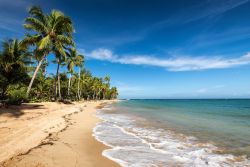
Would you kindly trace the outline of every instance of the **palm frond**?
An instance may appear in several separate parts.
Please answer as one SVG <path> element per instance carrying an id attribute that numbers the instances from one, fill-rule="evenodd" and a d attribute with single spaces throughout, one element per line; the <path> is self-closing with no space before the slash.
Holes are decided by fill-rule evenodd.
<path id="1" fill-rule="evenodd" d="M 26 35 L 26 36 L 21 42 L 21 46 L 26 47 L 28 45 L 34 45 L 38 43 L 41 39 L 42 38 L 41 35 L 37 34 L 32 36 L 30 35 Z"/>
<path id="2" fill-rule="evenodd" d="M 47 18 L 45 14 L 43 13 L 42 9 L 38 6 L 34 6 L 30 8 L 29 11 L 30 15 L 37 18 L 44 24 L 46 24 L 47 20 Z"/>
<path id="3" fill-rule="evenodd" d="M 62 12 L 58 10 L 54 10 L 56 9 L 52 10 L 51 15 L 55 20 L 59 18 L 60 17 L 64 17 L 64 16 L 63 12 Z"/>
<path id="4" fill-rule="evenodd" d="M 43 38 L 39 41 L 38 48 L 40 50 L 48 49 L 49 48 L 51 43 L 52 43 L 49 35 L 47 35 L 47 36 Z"/>
<path id="5" fill-rule="evenodd" d="M 73 61 L 70 61 L 67 66 L 67 68 L 69 72 L 73 72 L 74 66 L 75 65 Z"/>
<path id="6" fill-rule="evenodd" d="M 26 24 L 24 24 L 24 27 L 29 30 L 32 30 L 42 33 L 48 32 L 48 30 L 46 26 L 43 22 L 36 18 L 32 17 L 29 17 L 25 19 Z"/>
<path id="7" fill-rule="evenodd" d="M 56 52 L 57 52 L 61 55 L 62 55 L 64 59 L 66 59 L 66 55 L 67 56 L 62 44 L 59 42 L 55 42 L 55 48 Z"/>
<path id="8" fill-rule="evenodd" d="M 77 55 L 75 59 L 77 61 L 75 61 L 77 66 L 82 67 L 84 60 L 84 56 L 82 55 Z"/>
<path id="9" fill-rule="evenodd" d="M 57 40 L 61 43 L 68 45 L 73 45 L 73 43 L 72 38 L 62 35 L 58 35 L 57 38 Z"/>

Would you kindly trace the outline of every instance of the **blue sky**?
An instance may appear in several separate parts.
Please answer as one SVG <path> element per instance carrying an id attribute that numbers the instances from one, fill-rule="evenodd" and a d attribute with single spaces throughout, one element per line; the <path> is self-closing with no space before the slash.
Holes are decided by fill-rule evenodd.
<path id="1" fill-rule="evenodd" d="M 70 1 L 62 0 L 48 0 L 38 1 L 18 0 L 14 1 L 8 0 L 0 0 L 0 39 L 11 37 L 22 38 L 25 31 L 22 26 L 24 19 L 27 15 L 27 8 L 32 5 L 39 5 L 47 12 L 54 8 L 62 11 L 73 19 L 76 31 L 74 35 L 78 50 L 86 56 L 86 67 L 96 76 L 111 75 L 112 84 L 118 87 L 121 98 L 250 98 L 250 2 L 246 0 L 164 0 L 146 0 L 142 1 L 136 0 L 74 0 Z M 55 66 L 51 63 L 48 68 L 49 72 L 55 72 Z"/>

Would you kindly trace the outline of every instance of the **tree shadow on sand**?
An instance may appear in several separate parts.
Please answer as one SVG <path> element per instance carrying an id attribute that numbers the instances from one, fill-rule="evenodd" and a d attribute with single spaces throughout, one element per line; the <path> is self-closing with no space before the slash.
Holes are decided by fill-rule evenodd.
<path id="1" fill-rule="evenodd" d="M 44 105 L 38 104 L 23 104 L 19 106 L 12 105 L 10 106 L 1 106 L 0 104 L 0 116 L 4 114 L 4 115 L 8 115 L 9 117 L 13 117 L 18 118 L 26 113 L 22 111 L 26 110 L 43 109 L 44 107 Z"/>

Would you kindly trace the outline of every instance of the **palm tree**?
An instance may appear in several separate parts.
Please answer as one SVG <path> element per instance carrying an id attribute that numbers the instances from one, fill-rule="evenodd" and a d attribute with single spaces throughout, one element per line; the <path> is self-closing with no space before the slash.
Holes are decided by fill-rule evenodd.
<path id="1" fill-rule="evenodd" d="M 3 49 L 0 55 L 0 79 L 4 82 L 2 83 L 1 84 L 2 90 L 1 97 L 4 98 L 6 94 L 7 87 L 11 84 L 18 83 L 24 81 L 28 78 L 26 65 L 27 65 L 32 62 L 30 62 L 29 57 L 32 55 L 28 52 L 26 47 L 21 46 L 21 42 L 16 39 L 11 39 L 3 42 L 2 45 Z"/>
<path id="2" fill-rule="evenodd" d="M 91 73 L 85 69 L 84 68 L 81 72 L 81 76 L 82 84 L 81 84 L 82 86 L 80 90 L 85 92 L 83 94 L 83 95 L 86 100 L 87 98 L 87 100 L 91 98 L 93 94 L 92 87 L 93 79 Z"/>
<path id="3" fill-rule="evenodd" d="M 99 91 L 100 85 L 100 79 L 96 77 L 92 78 L 92 83 L 90 84 L 92 84 L 91 88 L 93 93 L 92 95 L 92 99 L 95 100 L 99 99 L 98 98 Z"/>
<path id="4" fill-rule="evenodd" d="M 78 99 L 79 101 L 81 97 L 80 94 L 80 82 L 81 70 L 83 66 L 84 60 L 84 56 L 82 55 L 76 55 L 75 60 L 75 65 L 79 67 L 78 76 L 78 80 L 77 93 Z"/>
<path id="5" fill-rule="evenodd" d="M 104 81 L 107 82 L 105 83 L 109 85 L 110 83 L 110 75 L 109 77 L 108 75 L 104 77 Z"/>
<path id="6" fill-rule="evenodd" d="M 76 60 L 77 53 L 75 48 L 71 48 L 70 48 L 68 53 L 67 51 L 67 62 L 66 60 L 67 65 L 67 69 L 69 73 L 68 84 L 68 88 L 67 95 L 70 96 L 71 79 L 71 76 L 74 71 L 74 68 Z"/>
<path id="7" fill-rule="evenodd" d="M 98 92 L 97 95 L 97 99 L 100 100 L 101 98 L 103 87 L 103 82 L 102 78 L 97 78 L 96 82 L 97 80 L 97 88 Z"/>
<path id="8" fill-rule="evenodd" d="M 68 82 L 68 88 L 67 95 L 70 96 L 70 92 L 71 82 L 71 76 L 73 72 L 74 66 L 74 64 L 75 66 L 74 61 L 70 60 L 68 60 L 68 63 L 67 68 L 69 73 Z"/>
<path id="9" fill-rule="evenodd" d="M 112 87 L 110 90 L 110 98 L 112 99 L 116 99 L 118 95 L 118 92 L 116 87 Z"/>
<path id="10" fill-rule="evenodd" d="M 73 45 L 72 36 L 73 30 L 73 26 L 70 18 L 66 16 L 61 12 L 57 10 L 53 10 L 49 15 L 43 13 L 40 7 L 35 6 L 30 8 L 29 13 L 29 17 L 25 21 L 24 27 L 28 30 L 32 30 L 34 33 L 31 35 L 27 35 L 23 41 L 23 45 L 33 45 L 37 46 L 36 51 L 42 53 L 39 57 L 39 62 L 33 75 L 27 90 L 27 95 L 29 95 L 32 85 L 39 69 L 47 55 L 52 51 L 56 51 L 65 57 L 66 55 L 64 48 L 64 44 L 69 45 Z"/>
<path id="11" fill-rule="evenodd" d="M 109 88 L 110 84 L 110 77 L 109 76 L 105 76 L 104 79 L 105 83 L 102 85 L 103 95 L 103 99 L 107 98 L 106 97 L 106 93 Z"/>

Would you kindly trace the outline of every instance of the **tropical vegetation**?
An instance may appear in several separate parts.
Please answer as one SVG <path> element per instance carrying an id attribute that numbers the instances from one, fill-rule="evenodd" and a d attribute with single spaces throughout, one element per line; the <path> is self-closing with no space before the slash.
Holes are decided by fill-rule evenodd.
<path id="1" fill-rule="evenodd" d="M 84 68 L 85 56 L 78 53 L 73 37 L 74 29 L 73 24 L 71 19 L 58 10 L 53 10 L 48 14 L 44 13 L 40 7 L 34 6 L 28 10 L 29 15 L 25 20 L 24 27 L 27 31 L 23 39 L 9 39 L 2 42 L 2 46 L 0 50 L 0 102 L 8 104 L 21 104 L 22 102 L 35 101 L 72 101 L 84 99 L 89 100 L 114 99 L 117 98 L 118 92 L 116 87 L 110 87 L 110 77 L 106 76 L 103 78 L 94 77 L 89 71 Z M 53 73 L 47 73 L 47 68 L 50 63 L 55 63 L 57 67 Z M 48 55 L 53 55 L 54 59 L 50 61 L 48 59 Z M 62 67 L 66 67 L 67 70 L 61 70 Z"/>

